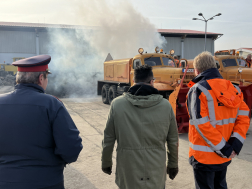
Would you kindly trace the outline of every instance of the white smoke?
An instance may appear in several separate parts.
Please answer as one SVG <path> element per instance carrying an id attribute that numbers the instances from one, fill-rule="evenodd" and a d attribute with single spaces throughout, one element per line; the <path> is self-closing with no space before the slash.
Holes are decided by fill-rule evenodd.
<path id="1" fill-rule="evenodd" d="M 76 15 L 75 23 L 84 26 L 82 29 L 64 30 L 49 30 L 50 36 L 50 53 L 52 56 L 52 62 L 49 66 L 53 73 L 48 87 L 48 91 L 59 96 L 82 96 L 88 94 L 96 94 L 96 88 L 97 80 L 103 80 L 103 63 L 108 53 L 110 53 L 114 59 L 131 58 L 138 54 L 138 49 L 141 47 L 149 52 L 153 52 L 156 46 L 162 47 L 166 41 L 157 31 L 153 24 L 133 7 L 129 1 L 121 0 L 116 1 L 95 0 L 91 1 L 85 0 L 75 0 L 73 4 L 73 9 Z"/>

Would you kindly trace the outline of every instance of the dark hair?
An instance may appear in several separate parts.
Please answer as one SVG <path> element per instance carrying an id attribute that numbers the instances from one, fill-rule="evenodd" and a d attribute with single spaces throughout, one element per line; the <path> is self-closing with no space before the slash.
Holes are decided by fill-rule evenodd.
<path id="1" fill-rule="evenodd" d="M 148 83 L 153 79 L 153 76 L 152 67 L 148 65 L 144 65 L 140 66 L 137 66 L 135 70 L 134 71 L 134 79 L 135 83 L 143 82 Z"/>

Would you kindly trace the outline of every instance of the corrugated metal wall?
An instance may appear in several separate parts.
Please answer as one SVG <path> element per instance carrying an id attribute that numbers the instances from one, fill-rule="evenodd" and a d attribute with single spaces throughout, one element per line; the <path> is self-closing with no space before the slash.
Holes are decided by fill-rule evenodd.
<path id="1" fill-rule="evenodd" d="M 204 51 L 205 39 L 203 38 L 185 38 L 184 41 L 184 58 L 188 59 L 192 59 L 200 53 Z M 175 55 L 179 55 L 181 58 L 182 54 L 182 48 L 181 37 L 165 37 L 167 43 L 163 46 L 164 52 L 170 53 L 168 52 L 172 49 L 176 50 L 175 51 Z M 210 53 L 214 54 L 214 42 L 212 39 L 208 38 L 207 39 L 207 51 L 212 52 Z"/>
<path id="2" fill-rule="evenodd" d="M 10 31 L 0 30 L 0 52 L 5 53 L 29 53 L 31 54 L 36 53 L 36 36 L 35 32 L 21 31 Z"/>
<path id="3" fill-rule="evenodd" d="M 39 46 L 40 54 L 49 54 L 49 47 L 50 49 L 49 45 L 50 43 L 49 38 L 49 34 L 46 32 L 39 32 Z"/>
<path id="4" fill-rule="evenodd" d="M 205 39 L 203 38 L 185 38 L 184 41 L 184 58 L 189 59 L 193 59 L 199 54 L 204 51 Z M 206 50 L 214 54 L 214 41 L 212 39 L 208 38 L 207 39 L 206 44 L 207 42 L 207 46 Z"/>
<path id="5" fill-rule="evenodd" d="M 181 38 L 179 37 L 165 37 L 165 38 L 167 42 L 163 48 L 164 52 L 169 53 L 172 48 L 174 50 L 176 55 L 181 55 Z"/>

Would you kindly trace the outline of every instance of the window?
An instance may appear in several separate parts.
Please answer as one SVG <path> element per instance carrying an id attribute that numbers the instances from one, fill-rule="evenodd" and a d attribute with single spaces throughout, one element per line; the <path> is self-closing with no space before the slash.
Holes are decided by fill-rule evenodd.
<path id="1" fill-rule="evenodd" d="M 163 57 L 162 56 L 163 63 L 164 65 L 169 66 L 175 67 L 175 64 L 173 60 L 169 58 Z"/>
<path id="2" fill-rule="evenodd" d="M 247 67 L 245 66 L 247 65 L 245 61 L 246 60 L 241 59 L 237 59 L 239 66 Z"/>
<path id="3" fill-rule="evenodd" d="M 186 61 L 185 60 L 181 60 L 180 63 L 180 67 L 182 68 L 186 68 L 187 66 Z"/>
<path id="4" fill-rule="evenodd" d="M 149 65 L 150 66 L 161 66 L 162 65 L 160 57 L 148 57 L 150 58 L 145 58 L 144 60 L 145 64 Z"/>
<path id="5" fill-rule="evenodd" d="M 224 67 L 238 66 L 236 60 L 234 59 L 223 59 L 222 62 Z"/>
<path id="6" fill-rule="evenodd" d="M 134 69 L 139 66 L 141 66 L 141 62 L 140 59 L 135 59 L 133 63 L 133 69 Z"/>

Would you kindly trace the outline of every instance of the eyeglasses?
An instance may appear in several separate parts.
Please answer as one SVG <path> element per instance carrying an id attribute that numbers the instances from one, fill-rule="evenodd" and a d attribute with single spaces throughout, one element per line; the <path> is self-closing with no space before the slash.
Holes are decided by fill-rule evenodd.
<path id="1" fill-rule="evenodd" d="M 156 78 L 154 78 L 150 80 L 149 83 L 151 83 L 151 81 L 155 82 Z"/>

